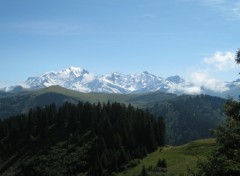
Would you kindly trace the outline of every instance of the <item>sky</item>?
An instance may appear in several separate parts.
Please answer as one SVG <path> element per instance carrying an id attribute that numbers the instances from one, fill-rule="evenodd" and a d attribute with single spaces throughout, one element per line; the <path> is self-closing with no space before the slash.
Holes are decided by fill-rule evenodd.
<path id="1" fill-rule="evenodd" d="M 236 65 L 234 60 L 235 54 L 240 46 L 240 0 L 49 0 L 0 0 L 0 87 L 17 84 L 24 81 L 30 76 L 38 76 L 46 72 L 63 70 L 71 66 L 81 67 L 96 75 L 101 75 L 117 71 L 125 74 L 140 73 L 144 71 L 163 77 L 177 75 L 195 82 L 209 80 L 216 81 L 233 81 L 239 78 L 240 67 Z"/>

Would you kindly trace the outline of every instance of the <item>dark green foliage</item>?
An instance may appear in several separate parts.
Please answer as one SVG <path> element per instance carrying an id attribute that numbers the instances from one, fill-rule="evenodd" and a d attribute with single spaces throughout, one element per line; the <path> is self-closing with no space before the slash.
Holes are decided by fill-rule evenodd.
<path id="1" fill-rule="evenodd" d="M 183 95 L 176 98 L 177 99 L 172 99 L 167 102 L 161 102 L 148 109 L 156 116 L 164 116 L 164 121 L 166 125 L 166 143 L 169 144 L 179 145 L 195 140 L 199 139 L 213 137 L 209 131 L 209 130 L 215 128 L 220 122 L 224 121 L 224 113 L 223 111 L 226 100 L 219 98 L 206 95 L 192 96 L 187 96 Z"/>
<path id="2" fill-rule="evenodd" d="M 237 102 L 230 100 L 226 104 L 225 111 L 227 116 L 227 120 L 226 124 L 219 126 L 214 132 L 216 136 L 217 148 L 208 156 L 207 160 L 199 161 L 198 168 L 190 171 L 191 175 L 202 176 L 209 176 L 207 175 L 216 176 L 240 176 L 240 102 Z"/>
<path id="3" fill-rule="evenodd" d="M 132 168 L 138 165 L 139 163 L 140 165 L 140 160 L 139 159 L 135 159 L 131 161 L 125 166 L 129 169 L 130 168 Z"/>
<path id="4" fill-rule="evenodd" d="M 77 105 L 66 102 L 63 106 L 57 108 L 54 104 L 40 108 L 30 109 L 28 114 L 15 116 L 11 117 L 0 122 L 0 158 L 7 160 L 13 156 L 15 157 L 9 163 L 0 167 L 0 173 L 4 173 L 8 168 L 16 163 L 21 159 L 21 164 L 17 164 L 16 175 L 42 176 L 63 175 L 76 175 L 80 173 L 86 173 L 89 175 L 109 175 L 114 172 L 120 171 L 130 161 L 136 158 L 143 158 L 148 153 L 156 150 L 159 145 L 164 145 L 164 141 L 165 129 L 163 119 L 156 119 L 147 111 L 133 108 L 130 104 L 127 108 L 124 104 L 116 103 L 97 104 L 83 103 L 79 102 Z"/>
<path id="5" fill-rule="evenodd" d="M 137 176 L 148 176 L 147 170 L 145 166 L 143 165 L 142 169 L 139 175 Z"/>
<path id="6" fill-rule="evenodd" d="M 157 167 L 163 168 L 167 168 L 167 164 L 165 159 L 159 159 L 157 163 Z"/>
<path id="7" fill-rule="evenodd" d="M 240 64 L 240 49 L 238 49 L 236 53 L 236 59 L 235 59 L 237 64 Z"/>

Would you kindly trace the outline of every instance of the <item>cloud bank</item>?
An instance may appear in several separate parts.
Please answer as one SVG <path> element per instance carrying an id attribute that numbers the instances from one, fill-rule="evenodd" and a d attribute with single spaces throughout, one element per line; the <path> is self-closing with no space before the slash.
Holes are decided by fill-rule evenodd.
<path id="1" fill-rule="evenodd" d="M 198 88 L 208 89 L 215 92 L 223 92 L 228 90 L 228 86 L 227 88 L 226 83 L 220 81 L 214 78 L 211 78 L 207 73 L 201 72 L 193 72 L 190 76 L 190 83 L 194 85 L 195 86 L 200 87 Z"/>
<path id="2" fill-rule="evenodd" d="M 225 52 L 217 51 L 212 56 L 206 57 L 202 59 L 202 63 L 205 65 L 199 69 L 192 69 L 187 75 L 186 81 L 182 84 L 178 85 L 174 85 L 170 91 L 168 92 L 175 93 L 182 92 L 186 94 L 190 94 L 195 95 L 204 93 L 206 91 L 210 91 L 220 93 L 224 92 L 229 90 L 229 87 L 228 87 L 226 82 L 224 82 L 212 77 L 212 73 L 218 73 L 225 72 L 229 70 L 234 69 L 236 68 L 235 57 L 235 53 L 229 51 Z"/>
<path id="3" fill-rule="evenodd" d="M 204 58 L 204 63 L 208 65 L 214 66 L 217 70 L 222 71 L 232 69 L 236 67 L 235 58 L 235 54 L 229 51 L 225 52 L 226 53 L 219 51 L 217 51 L 213 56 Z"/>

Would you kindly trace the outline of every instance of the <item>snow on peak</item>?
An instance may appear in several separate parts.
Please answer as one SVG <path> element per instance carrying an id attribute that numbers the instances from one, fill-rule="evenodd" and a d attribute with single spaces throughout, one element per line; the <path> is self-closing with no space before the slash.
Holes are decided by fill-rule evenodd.
<path id="1" fill-rule="evenodd" d="M 79 77 L 85 74 L 89 74 L 89 72 L 87 70 L 83 69 L 82 69 L 79 67 L 72 67 L 72 66 L 68 68 L 57 73 L 62 74 L 60 73 L 70 76 L 75 77 Z"/>
<path id="2" fill-rule="evenodd" d="M 40 76 L 33 77 L 29 77 L 25 82 L 21 84 L 24 88 L 28 88 L 37 89 L 57 85 L 70 89 L 76 90 L 82 92 L 96 92 L 119 93 L 143 93 L 156 91 L 160 90 L 160 91 L 176 93 L 187 93 L 195 91 L 196 92 L 203 93 L 207 91 L 202 88 L 198 86 L 196 90 L 196 85 L 195 85 L 183 79 L 177 75 L 169 77 L 165 79 L 145 71 L 139 74 L 123 74 L 119 72 L 112 72 L 112 73 L 100 76 L 96 76 L 86 70 L 79 67 L 74 67 L 72 66 L 64 70 L 48 72 Z M 228 87 L 234 87 L 236 90 L 239 89 L 240 81 L 238 80 L 227 84 Z"/>
<path id="3" fill-rule="evenodd" d="M 77 71 L 81 72 L 82 69 L 79 67 L 70 66 L 68 69 L 68 70 Z"/>
<path id="4" fill-rule="evenodd" d="M 158 76 L 149 73 L 149 72 L 145 71 L 140 74 L 134 74 L 126 75 L 119 72 L 112 72 L 112 73 L 100 76 L 94 76 L 94 74 L 90 73 L 86 70 L 79 67 L 74 67 L 72 66 L 64 70 L 48 72 L 40 76 L 34 77 L 30 77 L 22 84 L 26 88 L 35 88 L 35 89 L 39 88 L 48 87 L 53 85 L 57 85 L 82 92 L 96 92 L 119 93 L 133 93 L 133 92 L 137 93 L 150 92 L 154 91 L 161 90 L 165 91 L 170 89 L 173 84 L 178 80 L 184 80 L 181 78 L 176 76 L 174 77 L 170 77 L 166 80 Z"/>
<path id="5" fill-rule="evenodd" d="M 174 76 L 169 77 L 165 80 L 175 83 L 176 83 L 176 84 L 185 82 L 184 79 L 183 80 L 180 76 L 176 75 Z"/>
<path id="6" fill-rule="evenodd" d="M 215 89 L 223 84 L 218 83 L 214 84 L 214 87 L 202 87 L 191 82 L 186 81 L 177 75 L 169 77 L 165 79 L 145 71 L 139 74 L 123 74 L 119 72 L 112 72 L 112 73 L 100 76 L 96 76 L 86 70 L 79 67 L 74 67 L 72 66 L 64 70 L 47 72 L 39 76 L 33 77 L 29 77 L 23 84 L 18 84 L 24 88 L 33 89 L 38 89 L 55 85 L 82 92 L 94 92 L 117 93 L 143 93 L 156 91 L 160 90 L 160 91 L 178 94 L 200 94 L 202 93 L 216 95 L 219 91 Z M 220 92 L 222 97 L 226 95 L 233 95 L 238 97 L 240 85 L 240 78 L 238 80 L 224 84 L 225 87 L 224 92 Z M 11 86 L 0 89 L 0 91 L 12 91 L 10 90 L 22 91 L 18 86 L 18 90 L 13 88 L 17 86 Z"/>
<path id="7" fill-rule="evenodd" d="M 94 78 L 92 78 L 93 76 L 86 70 L 82 69 L 78 67 L 70 67 L 66 69 L 59 71 L 54 71 L 48 72 L 40 76 L 34 77 L 30 77 L 25 81 L 24 85 L 26 85 L 26 87 L 35 88 L 40 88 L 47 87 L 55 85 L 58 85 L 63 87 L 70 88 L 72 84 L 78 81 L 83 82 L 88 82 Z"/>

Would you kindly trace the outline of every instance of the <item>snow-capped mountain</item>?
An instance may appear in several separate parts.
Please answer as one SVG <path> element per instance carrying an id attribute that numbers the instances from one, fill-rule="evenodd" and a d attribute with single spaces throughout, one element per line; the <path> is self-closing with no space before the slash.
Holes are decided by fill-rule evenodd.
<path id="1" fill-rule="evenodd" d="M 240 79 L 233 82 L 219 83 L 220 84 L 213 87 L 207 87 L 203 85 L 195 85 L 195 84 L 185 80 L 179 76 L 172 76 L 167 78 L 163 78 L 159 76 L 154 75 L 146 71 L 145 71 L 140 74 L 133 74 L 127 75 L 117 72 L 112 73 L 100 76 L 96 76 L 92 73 L 88 72 L 87 70 L 76 67 L 70 67 L 64 70 L 48 72 L 40 76 L 33 77 L 29 77 L 25 82 L 19 85 L 23 88 L 32 89 L 38 89 L 55 85 L 58 85 L 70 89 L 82 92 L 93 92 L 116 93 L 121 93 L 125 94 L 132 93 L 143 93 L 156 91 L 160 91 L 178 94 L 207 94 L 226 98 L 230 96 L 237 98 L 239 97 L 240 89 Z M 2 89 L 0 91 L 8 91 L 15 90 L 17 89 L 13 86 Z M 223 87 L 223 89 L 219 89 L 219 87 Z"/>
<path id="2" fill-rule="evenodd" d="M 89 72 L 83 69 L 82 69 L 75 67 L 70 67 L 70 68 L 58 72 L 54 72 L 54 71 L 46 73 L 40 76 L 34 77 L 29 77 L 25 82 L 23 85 L 25 85 L 30 88 L 41 88 L 48 87 L 54 85 L 58 85 L 64 87 L 68 87 L 68 88 L 72 85 L 77 82 L 81 82 L 83 85 L 85 81 L 85 77 L 89 75 Z"/>
<path id="3" fill-rule="evenodd" d="M 117 88 L 118 89 L 113 92 L 118 93 L 139 93 L 156 91 L 165 88 L 163 87 L 168 87 L 168 86 L 163 78 L 156 76 L 145 71 L 138 75 L 137 74 L 125 75 L 124 75 L 120 73 L 113 73 L 109 74 L 99 77 L 99 80 L 106 85 L 110 86 L 111 87 Z M 122 92 L 121 90 L 122 88 Z"/>
<path id="4" fill-rule="evenodd" d="M 82 92 L 94 92 L 117 93 L 140 93 L 151 92 L 159 90 L 166 91 L 170 89 L 174 85 L 184 82 L 184 80 L 178 76 L 170 77 L 166 79 L 149 73 L 149 72 L 145 71 L 140 74 L 133 74 L 127 75 L 116 72 L 100 76 L 94 76 L 94 74 L 88 72 L 87 70 L 76 67 L 70 67 L 64 70 L 56 72 L 54 71 L 46 73 L 40 76 L 33 77 L 29 77 L 21 86 L 25 88 L 36 89 L 57 85 L 70 89 L 75 90 Z"/>

